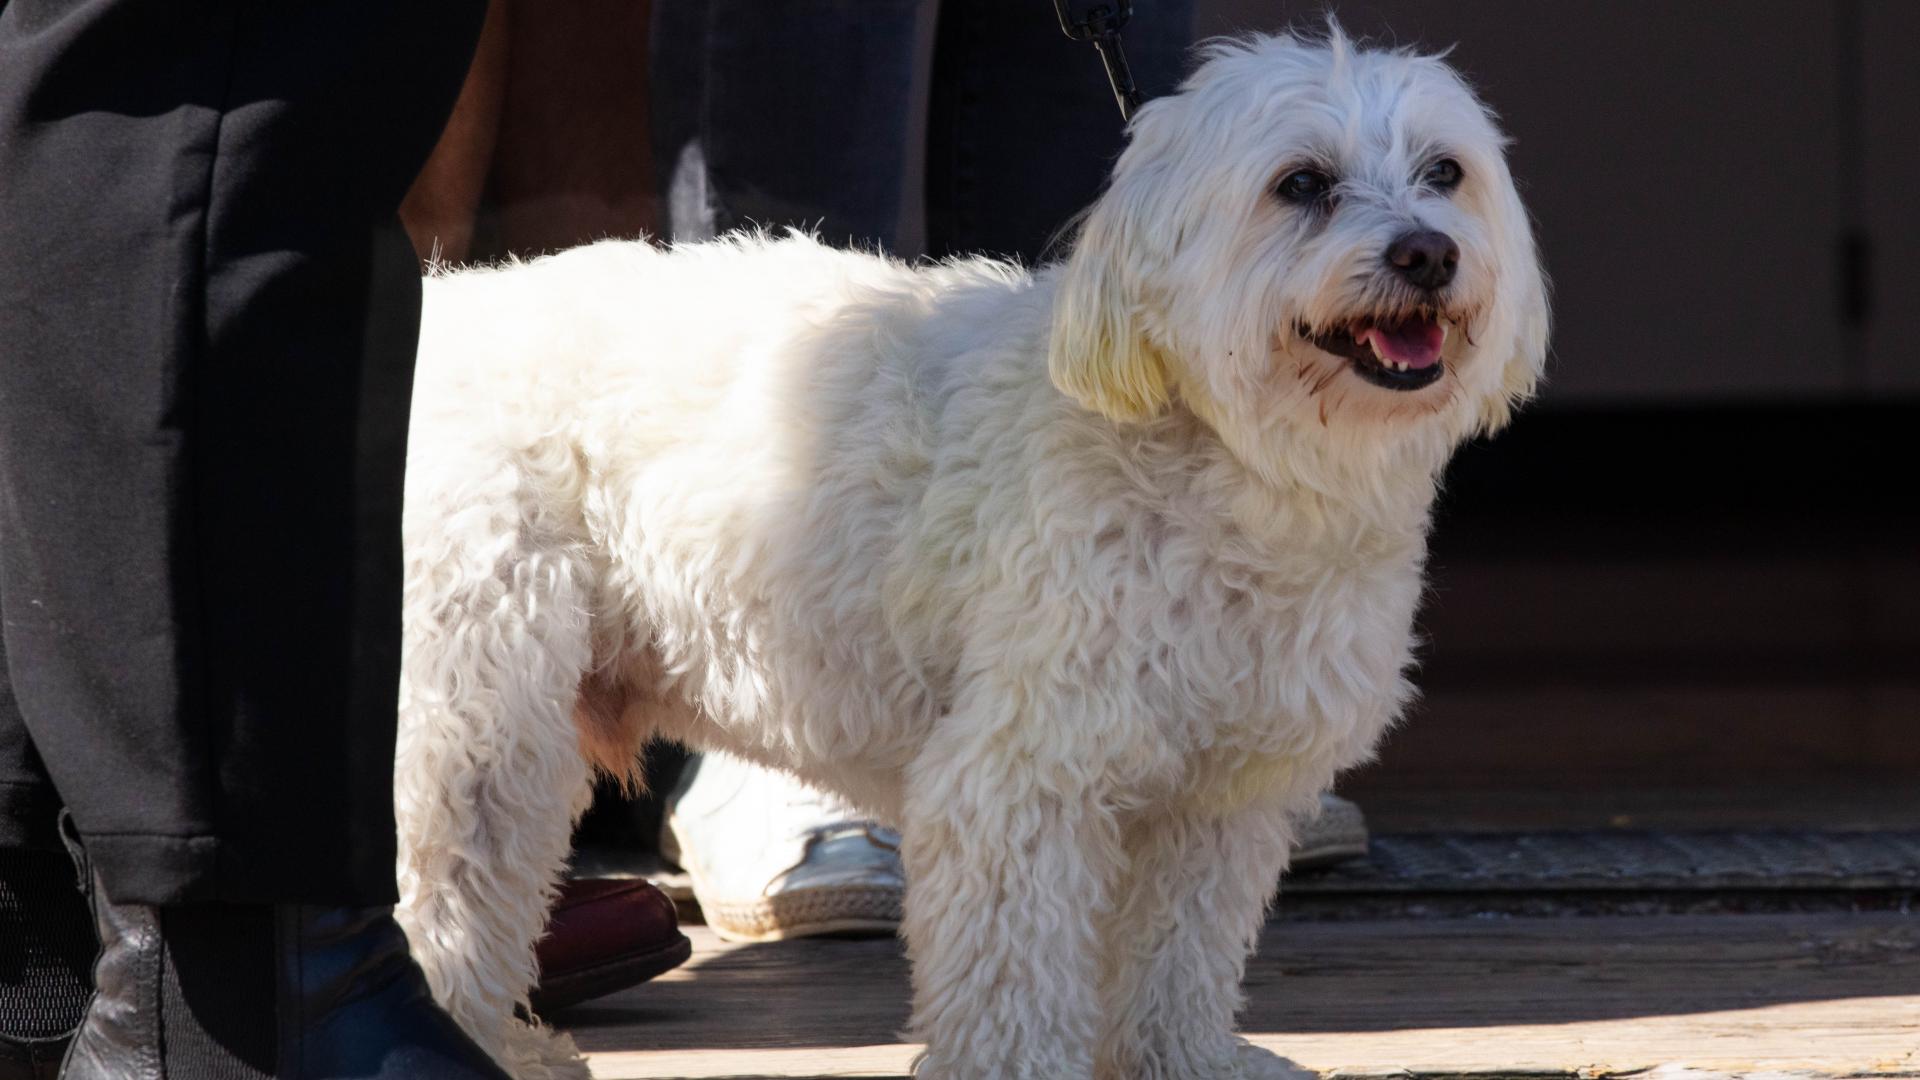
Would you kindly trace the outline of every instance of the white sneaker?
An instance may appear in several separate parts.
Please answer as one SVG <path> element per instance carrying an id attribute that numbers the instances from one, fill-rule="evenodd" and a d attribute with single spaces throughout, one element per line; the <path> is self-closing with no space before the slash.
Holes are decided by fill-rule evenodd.
<path id="1" fill-rule="evenodd" d="M 905 885 L 897 832 L 860 815 L 838 798 L 808 787 L 792 777 L 717 753 L 692 757 L 667 802 L 662 839 L 662 852 L 686 869 L 707 925 L 724 940 L 753 942 L 822 935 L 885 935 L 898 930 Z"/>
<path id="2" fill-rule="evenodd" d="M 1351 801 L 1327 793 L 1320 796 L 1320 809 L 1316 816 L 1301 821 L 1289 862 L 1291 870 L 1314 870 L 1366 855 L 1368 851 L 1368 832 L 1362 810 Z"/>
<path id="3" fill-rule="evenodd" d="M 750 942 L 823 935 L 886 935 L 898 930 L 905 885 L 897 832 L 861 815 L 833 795 L 810 788 L 790 776 L 716 753 L 692 757 L 667 802 L 661 852 L 685 869 L 707 925 L 724 940 Z M 1350 801 L 1324 793 L 1317 815 L 1301 822 L 1289 866 L 1296 871 L 1326 867 L 1368 853 L 1368 833 L 1361 809 Z"/>

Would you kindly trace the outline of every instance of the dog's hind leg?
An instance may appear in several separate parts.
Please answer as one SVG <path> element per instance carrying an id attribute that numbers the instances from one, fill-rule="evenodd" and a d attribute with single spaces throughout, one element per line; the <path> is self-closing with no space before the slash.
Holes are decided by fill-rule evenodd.
<path id="1" fill-rule="evenodd" d="M 538 975 L 533 951 L 569 850 L 571 826 L 590 796 L 590 777 L 571 715 L 576 687 L 590 663 L 589 597 L 593 579 L 573 524 L 565 518 L 569 460 L 551 456 L 547 472 L 531 459 L 506 463 L 490 478 L 462 489 L 460 499 L 410 508 L 408 574 L 404 617 L 406 646 L 396 778 L 396 807 L 400 830 L 401 922 L 438 998 L 475 1040 L 519 1080 L 588 1077 L 571 1039 L 526 1019 L 529 990 Z"/>
<path id="2" fill-rule="evenodd" d="M 1316 1075 L 1233 1035 L 1234 1017 L 1241 1004 L 1241 979 L 1286 859 L 1292 828 L 1279 799 L 1228 811 L 1205 808 L 1158 813 L 1134 823 L 1127 833 L 1128 868 L 1124 893 L 1101 929 L 1108 948 L 1101 978 L 1106 1030 L 1101 1039 L 1101 1080 L 1213 1080 L 1296 1080 Z"/>
<path id="3" fill-rule="evenodd" d="M 1099 767 L 1083 746 L 1047 745 L 1048 717 L 1014 719 L 1023 698 L 1005 693 L 960 704 L 908 772 L 902 847 L 909 878 L 904 924 L 914 979 L 913 1033 L 928 1044 L 915 1073 L 929 1080 L 1086 1080 L 1091 1077 L 1099 1020 L 1095 917 L 1106 904 L 1122 857 L 1119 831 Z"/>

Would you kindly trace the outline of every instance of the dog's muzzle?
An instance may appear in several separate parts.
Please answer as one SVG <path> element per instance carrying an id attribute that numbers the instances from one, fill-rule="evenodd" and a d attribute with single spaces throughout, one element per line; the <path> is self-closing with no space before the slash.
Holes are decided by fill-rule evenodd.
<path id="1" fill-rule="evenodd" d="M 1448 334 L 1448 322 L 1434 315 L 1423 313 L 1383 320 L 1359 320 L 1344 326 L 1321 331 L 1302 328 L 1301 336 L 1316 347 L 1347 360 L 1357 374 L 1375 385 L 1398 391 L 1418 390 L 1437 382 L 1444 374 L 1443 348 Z"/>

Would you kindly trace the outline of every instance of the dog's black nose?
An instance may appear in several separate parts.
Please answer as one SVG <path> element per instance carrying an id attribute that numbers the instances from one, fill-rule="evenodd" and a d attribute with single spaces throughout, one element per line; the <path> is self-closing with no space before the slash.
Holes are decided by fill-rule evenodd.
<path id="1" fill-rule="evenodd" d="M 1403 234 L 1394 240 L 1386 254 L 1387 261 L 1409 282 L 1423 289 L 1432 290 L 1442 288 L 1453 279 L 1459 260 L 1458 245 L 1446 234 L 1432 230 L 1415 230 Z"/>

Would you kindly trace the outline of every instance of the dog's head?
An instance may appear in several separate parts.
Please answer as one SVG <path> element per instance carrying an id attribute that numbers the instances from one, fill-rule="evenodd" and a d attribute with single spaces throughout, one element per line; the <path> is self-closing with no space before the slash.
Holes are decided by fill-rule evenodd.
<path id="1" fill-rule="evenodd" d="M 1529 224 L 1504 160 L 1504 140 L 1488 111 L 1443 60 L 1409 52 L 1357 50 L 1334 27 L 1323 42 L 1280 36 L 1212 44 L 1182 90 L 1141 108 L 1108 189 L 1090 211 L 1059 281 L 1050 352 L 1051 375 L 1062 390 L 1115 420 L 1147 420 L 1180 398 L 1219 432 L 1240 457 L 1265 470 L 1282 445 L 1370 445 L 1412 434 L 1446 444 L 1504 423 L 1513 404 L 1530 394 L 1543 366 L 1548 320 L 1546 291 Z"/>

